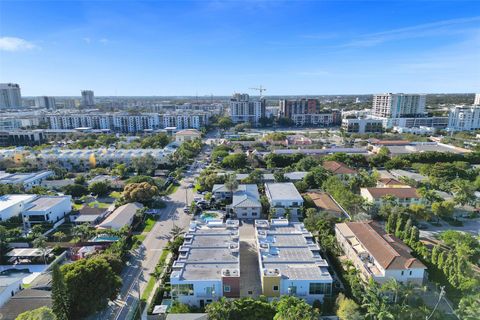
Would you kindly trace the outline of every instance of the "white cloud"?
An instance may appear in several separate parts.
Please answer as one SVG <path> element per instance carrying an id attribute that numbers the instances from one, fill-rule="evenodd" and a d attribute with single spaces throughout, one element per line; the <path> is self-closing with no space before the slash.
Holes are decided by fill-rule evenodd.
<path id="1" fill-rule="evenodd" d="M 31 50 L 37 48 L 34 44 L 26 40 L 20 38 L 14 37 L 1 37 L 0 40 L 0 50 L 3 51 L 24 51 Z"/>
<path id="2" fill-rule="evenodd" d="M 374 46 L 389 41 L 415 38 L 441 36 L 475 31 L 477 24 L 480 20 L 480 16 L 456 19 L 446 20 L 423 24 L 401 28 L 375 33 L 363 35 L 344 45 L 344 47 L 365 47 Z M 466 27 L 469 26 L 473 26 L 473 28 Z"/>
<path id="3" fill-rule="evenodd" d="M 105 38 L 103 38 L 99 40 L 100 43 L 105 44 L 109 43 L 109 40 Z"/>

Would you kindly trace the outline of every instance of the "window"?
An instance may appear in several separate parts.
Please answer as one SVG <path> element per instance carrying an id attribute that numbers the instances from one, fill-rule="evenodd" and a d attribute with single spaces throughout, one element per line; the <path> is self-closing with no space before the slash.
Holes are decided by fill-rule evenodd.
<path id="1" fill-rule="evenodd" d="M 193 296 L 194 292 L 194 289 L 193 284 L 181 284 L 176 286 L 175 290 L 178 296 L 179 295 L 188 295 Z"/>
<path id="2" fill-rule="evenodd" d="M 411 276 L 412 275 L 412 271 L 409 271 L 409 275 Z"/>
<path id="3" fill-rule="evenodd" d="M 279 290 L 279 286 L 275 285 L 274 287 L 273 285 L 273 291 L 278 291 Z"/>
<path id="4" fill-rule="evenodd" d="M 309 294 L 313 294 L 311 295 L 318 294 L 331 294 L 331 284 L 329 283 L 310 283 L 309 290 Z"/>
<path id="5" fill-rule="evenodd" d="M 292 285 L 293 286 L 289 286 L 288 289 L 288 294 L 295 295 L 297 292 L 297 287 Z"/>
<path id="6" fill-rule="evenodd" d="M 224 285 L 224 292 L 228 293 L 231 292 L 231 286 L 229 285 Z"/>
<path id="7" fill-rule="evenodd" d="M 292 206 L 298 206 L 298 202 L 292 202 Z"/>
<path id="8" fill-rule="evenodd" d="M 404 275 L 404 271 L 401 271 L 401 275 L 403 276 Z"/>

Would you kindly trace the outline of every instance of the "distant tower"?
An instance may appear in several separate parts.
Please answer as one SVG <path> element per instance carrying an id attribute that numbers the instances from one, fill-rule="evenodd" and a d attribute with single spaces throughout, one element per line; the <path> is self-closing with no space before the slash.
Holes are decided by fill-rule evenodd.
<path id="1" fill-rule="evenodd" d="M 38 108 L 52 110 L 56 109 L 55 100 L 55 98 L 53 97 L 44 96 L 40 96 L 35 98 L 35 106 Z"/>
<path id="2" fill-rule="evenodd" d="M 475 95 L 474 104 L 476 105 L 480 105 L 480 93 L 476 93 Z"/>
<path id="3" fill-rule="evenodd" d="M 4 83 L 0 85 L 0 109 L 13 109 L 22 107 L 21 96 L 20 86 L 18 84 L 10 83 Z"/>
<path id="4" fill-rule="evenodd" d="M 94 92 L 91 90 L 83 90 L 82 92 L 81 90 L 82 97 L 82 101 L 81 105 L 86 107 L 95 106 L 94 97 Z"/>

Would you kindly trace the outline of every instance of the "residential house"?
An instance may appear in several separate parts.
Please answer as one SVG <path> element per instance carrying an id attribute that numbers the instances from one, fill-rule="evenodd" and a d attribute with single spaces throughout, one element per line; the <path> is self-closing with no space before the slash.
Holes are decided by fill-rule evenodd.
<path id="1" fill-rule="evenodd" d="M 328 262 L 320 255 L 320 247 L 314 241 L 314 236 L 304 227 L 303 223 L 293 223 L 285 219 L 274 219 L 270 220 L 255 220 L 255 235 L 260 271 L 262 294 L 268 298 L 273 299 L 288 295 L 296 296 L 305 300 L 311 304 L 316 300 L 323 302 L 324 298 L 331 296 L 333 279 L 328 270 Z"/>
<path id="2" fill-rule="evenodd" d="M 386 233 L 380 225 L 372 221 L 364 221 L 360 222 L 347 222 L 334 225 L 337 241 L 344 252 L 346 257 L 351 261 L 360 272 L 363 279 L 367 282 L 370 278 L 379 283 L 383 283 L 388 280 L 393 279 L 403 283 L 412 282 L 419 284 L 423 284 L 426 274 L 426 266 L 422 264 L 419 260 L 411 255 L 411 249 L 400 240 L 393 235 Z"/>
<path id="3" fill-rule="evenodd" d="M 71 196 L 40 196 L 31 202 L 27 205 L 24 212 L 22 213 L 24 225 L 29 228 L 36 224 L 48 222 L 51 223 L 57 223 L 72 211 L 72 207 Z"/>
<path id="4" fill-rule="evenodd" d="M 361 188 L 360 191 L 361 196 L 366 200 L 371 203 L 379 206 L 383 204 L 386 197 L 391 197 L 398 202 L 399 205 L 408 206 L 412 204 L 422 204 L 422 199 L 415 188 L 400 188 L 394 187 L 382 188 L 374 187 L 372 188 Z"/>
<path id="5" fill-rule="evenodd" d="M 24 209 L 25 211 L 25 206 L 32 201 L 37 197 L 36 195 L 16 194 L 6 195 L 0 196 L 0 221 L 5 221 L 13 217 L 19 216 Z"/>
<path id="6" fill-rule="evenodd" d="M 257 186 L 256 184 L 246 184 L 242 185 L 239 185 L 236 191 L 234 192 L 232 200 L 232 204 L 227 207 L 238 219 L 253 219 L 260 218 L 262 209 L 262 206 L 260 202 L 260 198 Z"/>
<path id="7" fill-rule="evenodd" d="M 107 217 L 104 221 L 97 225 L 96 229 L 106 229 L 119 230 L 126 226 L 128 227 L 132 225 L 135 215 L 138 211 L 143 208 L 142 204 L 136 202 L 132 203 L 129 203 L 121 206 L 116 209 L 109 215 Z"/>
<path id="8" fill-rule="evenodd" d="M 335 175 L 343 177 L 357 174 L 356 170 L 352 169 L 343 163 L 336 161 L 324 161 L 322 164 L 323 168 L 328 171 Z"/>
<path id="9" fill-rule="evenodd" d="M 228 220 L 224 223 L 220 220 L 214 220 L 204 224 L 197 222 L 191 222 L 189 229 L 184 237 L 184 242 L 179 251 L 179 255 L 172 267 L 170 278 L 172 299 L 181 303 L 202 307 L 222 297 L 231 298 L 240 298 L 240 256 L 239 247 L 238 220 Z"/>
<path id="10" fill-rule="evenodd" d="M 216 201 L 222 201 L 226 200 L 231 199 L 233 194 L 234 190 L 230 190 L 223 184 L 214 184 L 212 188 L 212 195 Z"/>
<path id="11" fill-rule="evenodd" d="M 189 141 L 201 138 L 201 132 L 195 129 L 184 129 L 186 130 L 181 130 L 175 133 L 175 141 L 178 143 L 182 143 L 186 141 Z"/>
<path id="12" fill-rule="evenodd" d="M 294 219 L 298 219 L 302 212 L 303 203 L 303 199 L 293 183 L 289 182 L 284 183 L 265 183 L 265 193 L 270 204 L 270 209 L 274 216 L 277 217 L 284 216 L 288 214 L 290 218 Z"/>
<path id="13" fill-rule="evenodd" d="M 309 192 L 305 194 L 312 200 L 316 207 L 318 209 L 322 212 L 326 213 L 330 216 L 337 218 L 351 218 L 348 214 L 335 200 L 331 195 L 325 192 Z"/>
<path id="14" fill-rule="evenodd" d="M 380 188 L 410 188 L 410 186 L 394 178 L 379 178 L 377 182 L 377 187 Z"/>
<path id="15" fill-rule="evenodd" d="M 109 209 L 105 208 L 95 207 L 90 207 L 89 205 L 85 205 L 79 210 L 78 215 L 72 216 L 71 219 L 73 223 L 78 225 L 86 223 L 91 225 L 93 226 L 97 224 L 110 212 Z"/>

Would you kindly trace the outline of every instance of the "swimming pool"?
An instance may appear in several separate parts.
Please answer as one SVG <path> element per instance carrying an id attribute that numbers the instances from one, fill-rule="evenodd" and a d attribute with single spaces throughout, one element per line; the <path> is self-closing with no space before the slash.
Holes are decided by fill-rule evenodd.
<path id="1" fill-rule="evenodd" d="M 92 242 L 114 242 L 119 240 L 119 237 L 111 235 L 99 235 L 90 240 Z"/>

